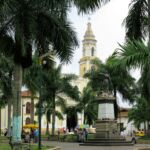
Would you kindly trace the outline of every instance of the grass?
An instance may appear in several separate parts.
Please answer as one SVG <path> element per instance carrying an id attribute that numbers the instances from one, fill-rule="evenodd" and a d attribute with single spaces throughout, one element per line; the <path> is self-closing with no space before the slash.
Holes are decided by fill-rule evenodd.
<path id="1" fill-rule="evenodd" d="M 10 146 L 8 145 L 10 144 L 5 144 L 1 143 L 0 146 L 0 150 L 11 150 Z"/>
<path id="2" fill-rule="evenodd" d="M 137 141 L 137 143 L 142 144 L 150 144 L 150 136 L 146 136 L 139 138 Z"/>
<path id="3" fill-rule="evenodd" d="M 11 148 L 9 144 L 7 144 L 1 143 L 0 146 L 0 150 L 11 150 Z M 49 149 L 54 147 L 52 146 L 42 146 L 42 150 L 48 150 Z M 36 145 L 32 145 L 30 146 L 31 150 L 38 150 L 38 146 Z"/>
<path id="4" fill-rule="evenodd" d="M 4 136 L 0 136 L 0 140 L 3 140 L 8 139 Z"/>
<path id="5" fill-rule="evenodd" d="M 73 134 L 65 134 L 67 135 L 64 134 L 60 134 L 60 141 L 69 142 L 77 142 L 77 135 Z M 57 141 L 58 139 L 58 135 L 53 135 L 55 136 L 50 135 L 49 138 L 50 141 Z M 94 134 L 93 133 L 89 133 L 91 134 L 88 134 L 88 139 L 93 139 L 94 138 Z M 47 140 L 48 136 L 49 135 L 42 135 L 42 138 L 46 138 Z"/>

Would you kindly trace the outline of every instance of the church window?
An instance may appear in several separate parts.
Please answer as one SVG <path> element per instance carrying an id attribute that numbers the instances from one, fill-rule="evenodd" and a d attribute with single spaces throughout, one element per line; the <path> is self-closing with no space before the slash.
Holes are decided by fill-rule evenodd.
<path id="1" fill-rule="evenodd" d="M 31 112 L 31 104 L 32 103 L 28 102 L 26 104 L 26 114 L 30 114 Z"/>
<path id="2" fill-rule="evenodd" d="M 94 56 L 94 51 L 95 51 L 93 47 L 92 46 L 91 55 L 92 56 Z"/>
<path id="3" fill-rule="evenodd" d="M 31 120 L 28 116 L 26 119 L 26 124 L 30 124 Z"/>

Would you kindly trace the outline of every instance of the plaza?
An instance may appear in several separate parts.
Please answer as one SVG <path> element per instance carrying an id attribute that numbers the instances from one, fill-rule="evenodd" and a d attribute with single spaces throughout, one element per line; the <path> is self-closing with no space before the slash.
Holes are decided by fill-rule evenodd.
<path id="1" fill-rule="evenodd" d="M 150 0 L 66 0 L 44 0 L 40 1 L 34 0 L 2 0 L 0 3 L 0 145 L 0 150 L 23 150 L 27 145 L 29 150 L 117 150 L 150 150 L 150 46 Z"/>
<path id="2" fill-rule="evenodd" d="M 47 141 L 49 142 L 43 141 L 43 143 L 42 141 L 43 145 L 53 145 L 57 147 L 60 147 L 61 149 L 62 150 L 136 150 L 144 148 L 149 148 L 150 150 L 150 145 L 148 144 L 137 144 L 133 146 L 79 146 L 79 143 L 75 143 L 59 142 L 53 142 Z"/>

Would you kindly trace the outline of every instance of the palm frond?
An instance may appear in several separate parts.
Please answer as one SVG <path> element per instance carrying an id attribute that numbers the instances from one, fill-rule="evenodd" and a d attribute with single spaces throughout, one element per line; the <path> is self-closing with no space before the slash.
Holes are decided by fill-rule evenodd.
<path id="1" fill-rule="evenodd" d="M 143 68 L 148 61 L 149 63 L 149 58 L 150 44 L 146 45 L 142 42 L 136 41 L 132 41 L 128 42 L 124 45 L 120 45 L 121 49 L 118 50 L 118 54 L 117 54 L 119 59 L 127 66 L 130 67 L 136 67 Z"/>
<path id="2" fill-rule="evenodd" d="M 92 12 L 97 8 L 99 8 L 103 5 L 101 4 L 106 4 L 104 3 L 109 2 L 109 0 L 72 0 L 73 4 L 78 8 L 79 12 L 80 14 L 80 12 L 84 13 L 88 13 Z"/>
<path id="3" fill-rule="evenodd" d="M 125 18 L 124 23 L 126 30 L 126 38 L 129 39 L 137 39 L 135 40 L 145 39 L 146 34 L 147 36 L 148 26 L 148 19 L 147 4 L 146 0 L 132 0 L 132 1 L 130 5 L 130 9 L 127 17 Z"/>
<path id="4" fill-rule="evenodd" d="M 62 113 L 58 111 L 55 111 L 55 115 L 61 120 L 63 120 L 64 119 Z"/>

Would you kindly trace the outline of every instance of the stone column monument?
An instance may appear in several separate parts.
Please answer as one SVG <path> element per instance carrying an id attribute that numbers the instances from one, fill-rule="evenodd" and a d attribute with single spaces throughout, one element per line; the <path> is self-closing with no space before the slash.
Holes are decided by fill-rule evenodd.
<path id="1" fill-rule="evenodd" d="M 103 92 L 98 98 L 97 100 L 98 106 L 98 120 L 96 122 L 96 131 L 95 138 L 115 138 L 119 137 L 119 127 L 117 125 L 117 121 L 115 119 L 114 108 L 114 104 L 116 99 L 115 98 L 112 94 L 106 93 Z"/>
<path id="2" fill-rule="evenodd" d="M 103 81 L 101 84 L 101 87 L 96 101 L 98 104 L 98 118 L 96 122 L 96 130 L 95 137 L 90 139 L 89 139 L 83 143 L 79 144 L 82 146 L 126 146 L 133 145 L 132 141 L 126 141 L 125 138 L 120 136 L 119 126 L 117 125 L 117 121 L 115 118 L 114 104 L 116 100 L 112 93 L 111 92 L 111 82 L 108 74 L 105 74 L 101 73 L 100 76 L 102 77 Z"/>

